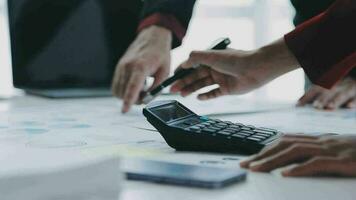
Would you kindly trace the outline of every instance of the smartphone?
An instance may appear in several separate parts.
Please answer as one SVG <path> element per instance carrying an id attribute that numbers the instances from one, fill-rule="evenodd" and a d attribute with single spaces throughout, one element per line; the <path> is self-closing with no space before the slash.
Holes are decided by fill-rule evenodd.
<path id="1" fill-rule="evenodd" d="M 122 168 L 125 173 L 128 180 L 135 180 L 152 182 L 166 184 L 185 186 L 199 187 L 204 188 L 209 188 L 213 189 L 222 188 L 229 185 L 240 182 L 246 179 L 246 171 L 238 168 L 236 169 L 228 169 L 211 167 L 192 165 L 172 163 L 160 161 L 129 159 L 131 160 L 125 160 Z"/>

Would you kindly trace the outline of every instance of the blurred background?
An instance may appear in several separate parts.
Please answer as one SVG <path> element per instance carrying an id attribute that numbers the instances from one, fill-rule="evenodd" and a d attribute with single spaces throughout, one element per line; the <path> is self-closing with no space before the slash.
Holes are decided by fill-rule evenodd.
<path id="1" fill-rule="evenodd" d="M 210 43 L 220 37 L 226 36 L 231 38 L 232 42 L 231 47 L 244 50 L 254 49 L 282 37 L 284 34 L 293 29 L 292 20 L 294 11 L 288 0 L 198 0 L 195 10 L 193 19 L 191 23 L 190 28 L 182 46 L 174 51 L 172 63 L 174 67 L 186 59 L 191 50 L 199 50 L 206 49 Z M 286 75 L 276 80 L 264 87 L 250 94 L 253 98 L 271 98 L 277 100 L 295 100 L 303 94 L 304 79 L 302 70 L 297 70 Z M 18 92 L 12 86 L 11 58 L 6 5 L 6 0 L 0 0 L 0 96 L 8 96 Z"/>

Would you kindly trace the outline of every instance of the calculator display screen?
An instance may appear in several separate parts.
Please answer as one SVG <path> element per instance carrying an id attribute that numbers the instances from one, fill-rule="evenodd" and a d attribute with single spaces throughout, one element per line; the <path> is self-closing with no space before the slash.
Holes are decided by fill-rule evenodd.
<path id="1" fill-rule="evenodd" d="M 152 112 L 162 120 L 165 122 L 167 122 L 181 118 L 191 115 L 192 113 L 188 111 L 176 104 L 170 104 L 166 105 L 151 109 Z"/>

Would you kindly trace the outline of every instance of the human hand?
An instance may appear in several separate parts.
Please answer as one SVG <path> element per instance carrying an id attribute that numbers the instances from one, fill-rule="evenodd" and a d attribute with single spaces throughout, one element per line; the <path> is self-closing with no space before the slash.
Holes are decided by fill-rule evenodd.
<path id="1" fill-rule="evenodd" d="M 247 160 L 240 163 L 241 167 L 247 168 L 253 171 L 264 172 L 269 172 L 275 169 L 293 164 L 297 164 L 281 171 L 283 176 L 315 176 L 328 175 L 349 176 L 356 177 L 356 136 L 326 136 L 316 137 L 301 135 L 286 135 L 274 144 L 264 149 L 258 154 Z"/>
<path id="2" fill-rule="evenodd" d="M 356 80 L 350 78 L 346 78 L 330 90 L 328 90 L 316 85 L 312 86 L 298 101 L 298 106 L 303 106 L 307 104 L 312 104 L 315 108 L 319 109 L 323 109 L 332 110 L 337 109 L 341 107 L 352 108 L 356 108 Z"/>
<path id="3" fill-rule="evenodd" d="M 164 79 L 168 77 L 170 68 L 170 54 L 172 38 L 171 32 L 167 29 L 156 26 L 152 26 L 141 31 L 141 32 L 130 46 L 117 65 L 113 78 L 112 87 L 113 94 L 117 97 L 123 99 L 124 103 L 123 102 L 122 112 L 124 113 L 128 112 L 131 106 L 135 103 L 139 103 L 141 99 L 146 77 L 150 76 L 154 77 L 154 82 L 150 88 L 154 88 L 160 84 Z"/>
<path id="4" fill-rule="evenodd" d="M 180 92 L 182 96 L 187 96 L 200 89 L 208 86 L 217 84 L 219 87 L 208 92 L 198 95 L 199 100 L 206 100 L 229 94 L 240 94 L 248 92 L 262 85 L 263 83 L 258 75 L 264 73 L 254 66 L 248 57 L 252 56 L 252 52 L 234 50 L 230 49 L 229 50 L 209 51 L 195 51 L 191 53 L 189 59 L 180 66 L 180 68 L 188 68 L 199 65 L 199 67 L 192 73 L 174 83 L 171 88 L 171 92 Z"/>
<path id="5" fill-rule="evenodd" d="M 226 50 L 212 51 L 195 51 L 191 53 L 189 59 L 180 66 L 180 68 L 189 68 L 193 66 L 200 66 L 193 73 L 188 75 L 182 79 L 175 82 L 171 88 L 171 92 L 180 92 L 182 96 L 186 96 L 200 89 L 208 86 L 217 84 L 218 88 L 212 90 L 206 93 L 197 95 L 200 100 L 206 100 L 229 94 L 241 94 L 246 93 L 263 85 L 277 77 L 292 70 L 297 68 L 298 64 L 296 60 L 289 51 L 283 40 L 279 40 L 276 42 L 263 48 L 253 51 L 243 51 L 230 49 Z"/>

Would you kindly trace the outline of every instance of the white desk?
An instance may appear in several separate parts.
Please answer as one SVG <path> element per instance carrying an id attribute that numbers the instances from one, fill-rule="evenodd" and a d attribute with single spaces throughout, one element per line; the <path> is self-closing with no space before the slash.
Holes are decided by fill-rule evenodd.
<path id="1" fill-rule="evenodd" d="M 237 155 L 222 155 L 187 153 L 178 153 L 168 147 L 158 133 L 145 130 L 152 128 L 140 114 L 142 108 L 137 108 L 126 116 L 120 115 L 120 104 L 117 100 L 109 98 L 66 100 L 51 100 L 32 97 L 19 97 L 11 100 L 0 101 L 0 152 L 4 148 L 10 146 L 14 149 L 24 149 L 56 154 L 58 152 L 78 153 L 88 157 L 92 157 L 108 155 L 120 155 L 128 157 L 139 157 L 183 163 L 202 165 L 210 165 L 224 168 L 237 167 L 241 157 Z M 350 200 L 356 198 L 356 179 L 330 178 L 283 178 L 279 176 L 277 171 L 271 174 L 249 173 L 247 181 L 221 190 L 210 190 L 180 187 L 137 182 L 124 181 L 121 199 L 130 200 L 185 199 L 203 200 L 230 199 L 269 199 L 273 200 L 298 199 L 335 199 Z M 348 112 L 339 112 L 332 116 L 336 118 L 340 115 L 340 122 L 346 122 L 347 127 L 341 132 L 356 132 L 356 111 Z M 264 118 L 264 114 L 245 114 L 226 117 L 226 119 L 243 121 L 249 123 L 255 120 L 259 126 L 262 122 L 257 119 Z M 296 120 L 300 113 L 306 110 L 286 111 L 292 112 L 290 120 Z M 279 111 L 275 116 L 289 117 Z M 242 105 L 247 102 L 240 100 L 238 105 Z M 287 124 L 284 128 L 296 129 Z M 269 124 L 280 120 L 269 120 Z M 276 122 L 273 127 L 282 126 Z M 288 123 L 288 119 L 284 119 L 282 123 Z M 330 119 L 329 115 L 324 120 Z"/>

